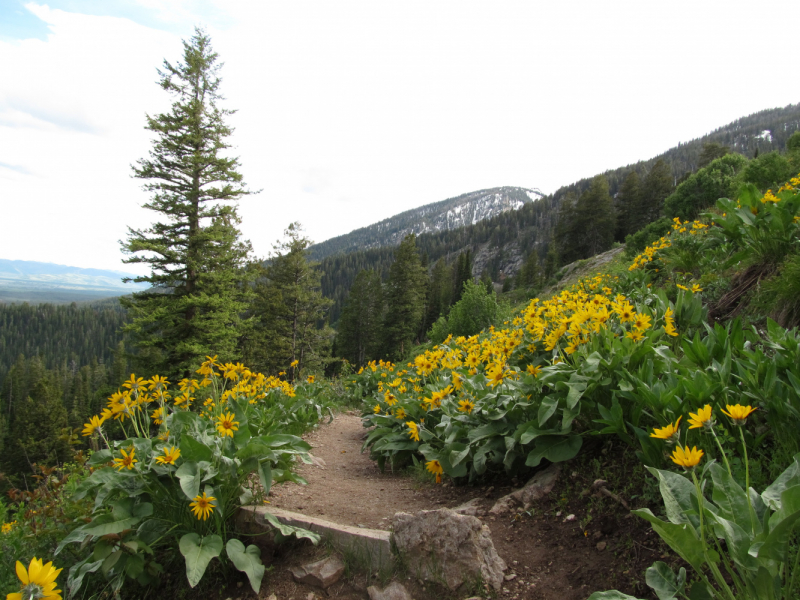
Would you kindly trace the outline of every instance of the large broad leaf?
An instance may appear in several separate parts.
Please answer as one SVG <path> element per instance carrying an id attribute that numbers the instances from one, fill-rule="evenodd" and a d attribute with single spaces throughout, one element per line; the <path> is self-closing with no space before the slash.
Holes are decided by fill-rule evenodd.
<path id="1" fill-rule="evenodd" d="M 664 501 L 667 517 L 673 524 L 683 524 L 689 522 L 695 529 L 699 528 L 699 518 L 697 514 L 696 487 L 687 477 L 674 472 L 647 467 L 650 472 L 658 479 L 660 492 Z"/>
<path id="2" fill-rule="evenodd" d="M 67 544 L 75 542 L 83 542 L 85 538 L 91 535 L 84 531 L 84 526 L 80 526 L 72 531 L 60 541 L 53 555 L 58 555 L 60 552 Z"/>
<path id="3" fill-rule="evenodd" d="M 564 436 L 542 436 L 536 439 L 536 447 L 528 454 L 525 465 L 530 466 L 538 466 L 543 458 L 553 462 L 560 462 L 568 460 L 576 456 L 582 445 L 582 437 L 578 435 Z"/>
<path id="4" fill-rule="evenodd" d="M 757 551 L 758 557 L 781 561 L 787 560 L 790 535 L 796 523 L 800 517 L 800 485 L 796 485 L 784 491 L 781 497 L 781 509 L 774 513 L 769 520 L 770 528 L 769 534 L 764 542 Z"/>
<path id="5" fill-rule="evenodd" d="M 202 472 L 196 462 L 188 461 L 182 464 L 174 474 L 179 480 L 181 489 L 188 499 L 192 500 L 199 495 L 199 491 L 202 480 Z"/>
<path id="6" fill-rule="evenodd" d="M 655 516 L 649 509 L 639 509 L 632 512 L 650 522 L 653 528 L 667 544 L 696 570 L 700 571 L 705 561 L 703 550 L 703 545 L 690 525 L 686 523 L 681 525 L 663 521 Z"/>
<path id="7" fill-rule="evenodd" d="M 284 524 L 279 521 L 274 515 L 265 512 L 263 515 L 265 519 L 283 535 L 287 537 L 294 535 L 299 539 L 304 538 L 309 539 L 313 544 L 317 544 L 321 537 L 317 534 L 308 530 Z"/>
<path id="8" fill-rule="evenodd" d="M 237 569 L 243 572 L 247 575 L 253 591 L 258 595 L 260 588 L 265 569 L 260 557 L 260 550 L 256 545 L 251 545 L 246 548 L 242 542 L 237 539 L 230 539 L 226 545 L 226 553 Z"/>
<path id="9" fill-rule="evenodd" d="M 539 426 L 543 427 L 546 423 L 553 415 L 558 407 L 559 399 L 556 397 L 552 397 L 548 396 L 543 399 L 538 411 L 538 415 L 537 415 Z"/>
<path id="10" fill-rule="evenodd" d="M 223 547 L 223 543 L 222 538 L 218 535 L 210 535 L 202 538 L 196 533 L 192 532 L 184 535 L 181 539 L 179 543 L 181 554 L 185 557 L 187 578 L 191 587 L 195 587 L 202 578 L 209 563 L 212 559 L 219 556 Z"/>
<path id="11" fill-rule="evenodd" d="M 596 592 L 591 595 L 587 600 L 641 600 L 635 597 L 625 594 L 616 590 L 611 590 L 613 591 Z"/>
<path id="12" fill-rule="evenodd" d="M 709 470 L 714 484 L 712 498 L 719 510 L 721 516 L 734 522 L 744 530 L 751 531 L 754 526 L 758 534 L 761 530 L 761 523 L 751 523 L 750 512 L 745 492 L 729 474 L 727 470 L 716 463 L 710 466 Z"/>
<path id="13" fill-rule="evenodd" d="M 748 552 L 753 541 L 752 536 L 735 522 L 716 515 L 715 520 L 714 529 L 717 536 L 726 539 L 728 553 L 737 565 L 745 569 L 757 572 L 758 566 L 757 562 Z"/>
<path id="14" fill-rule="evenodd" d="M 780 507 L 780 499 L 783 492 L 788 488 L 793 486 L 800 485 L 800 454 L 794 456 L 794 462 L 761 494 L 764 501 L 773 511 L 777 511 Z"/>
<path id="15" fill-rule="evenodd" d="M 95 536 L 100 536 L 112 534 L 117 534 L 132 527 L 141 520 L 141 517 L 134 516 L 117 520 L 116 521 L 112 515 L 106 514 L 98 517 L 90 523 L 83 527 L 83 533 Z"/>
<path id="16" fill-rule="evenodd" d="M 653 589 L 660 600 L 670 600 L 683 593 L 686 582 L 686 570 L 681 566 L 677 577 L 668 565 L 660 561 L 658 561 L 646 570 L 646 582 L 649 587 Z"/>
<path id="17" fill-rule="evenodd" d="M 180 445 L 181 457 L 188 461 L 213 461 L 213 453 L 211 448 L 187 434 L 183 434 L 180 439 Z"/>
<path id="18" fill-rule="evenodd" d="M 102 560 L 92 562 L 88 562 L 91 557 L 91 555 L 86 559 L 76 564 L 70 569 L 67 584 L 69 586 L 70 594 L 73 598 L 80 588 L 85 575 L 90 572 L 96 572 L 103 562 Z"/>
<path id="19" fill-rule="evenodd" d="M 271 465 L 268 461 L 264 461 L 259 463 L 258 468 L 258 473 L 259 477 L 263 490 L 265 497 L 269 494 L 271 487 L 273 477 Z"/>

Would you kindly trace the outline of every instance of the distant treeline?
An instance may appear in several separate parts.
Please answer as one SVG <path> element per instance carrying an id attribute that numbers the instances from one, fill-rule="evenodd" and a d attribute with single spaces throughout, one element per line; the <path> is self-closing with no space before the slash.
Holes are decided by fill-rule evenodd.
<path id="1" fill-rule="evenodd" d="M 21 354 L 29 358 L 37 356 L 41 359 L 43 366 L 50 369 L 60 367 L 65 364 L 73 370 L 96 361 L 108 364 L 113 361 L 114 350 L 122 339 L 121 327 L 126 323 L 126 313 L 116 298 L 97 303 L 60 305 L 46 303 L 42 304 L 0 304 L 0 389 L 11 366 Z"/>

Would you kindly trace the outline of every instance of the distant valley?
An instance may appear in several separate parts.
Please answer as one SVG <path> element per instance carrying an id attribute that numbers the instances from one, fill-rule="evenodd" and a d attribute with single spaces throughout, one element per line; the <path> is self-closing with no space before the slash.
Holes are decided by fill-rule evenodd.
<path id="1" fill-rule="evenodd" d="M 147 284 L 122 283 L 122 277 L 134 277 L 129 273 L 115 271 L 75 267 L 42 262 L 0 259 L 0 303 L 25 302 L 35 303 L 44 302 L 63 303 L 89 301 L 124 295 L 147 288 Z"/>

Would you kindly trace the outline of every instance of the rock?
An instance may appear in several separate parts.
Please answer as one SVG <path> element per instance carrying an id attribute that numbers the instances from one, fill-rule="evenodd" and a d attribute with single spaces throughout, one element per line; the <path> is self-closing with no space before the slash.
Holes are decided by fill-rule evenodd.
<path id="1" fill-rule="evenodd" d="M 574 514 L 570 514 L 565 517 L 564 522 L 571 522 L 576 520 L 576 516 Z"/>
<path id="2" fill-rule="evenodd" d="M 266 599 L 269 600 L 277 600 L 277 596 L 273 593 Z"/>
<path id="3" fill-rule="evenodd" d="M 451 590 L 457 589 L 464 581 L 474 580 L 477 574 L 481 575 L 484 581 L 498 591 L 501 587 L 506 564 L 498 555 L 493 545 L 490 529 L 474 516 L 460 515 L 448 509 L 439 509 L 412 514 L 396 513 L 393 519 L 394 542 L 400 555 L 406 562 L 410 572 L 422 579 L 430 581 L 444 581 Z"/>
<path id="4" fill-rule="evenodd" d="M 480 498 L 475 498 L 455 508 L 451 509 L 455 513 L 463 515 L 476 516 L 479 510 L 480 506 Z"/>
<path id="5" fill-rule="evenodd" d="M 499 499 L 489 512 L 492 514 L 505 514 L 511 511 L 516 505 L 522 505 L 524 510 L 528 510 L 537 501 L 546 495 L 551 492 L 560 473 L 560 465 L 557 463 L 553 463 L 545 469 L 535 474 L 524 487 L 514 492 Z"/>
<path id="6" fill-rule="evenodd" d="M 345 565 L 337 556 L 331 556 L 320 561 L 299 567 L 294 567 L 290 568 L 293 576 L 296 582 L 312 585 L 326 589 L 338 581 L 342 576 L 345 570 Z"/>
<path id="7" fill-rule="evenodd" d="M 369 596 L 370 600 L 412 600 L 411 596 L 404 586 L 398 582 L 394 581 L 388 586 L 382 590 L 374 586 L 367 587 L 367 592 Z"/>
<path id="8" fill-rule="evenodd" d="M 607 545 L 607 542 L 603 541 L 598 543 L 597 543 L 596 547 L 598 551 L 604 551 Z"/>
<path id="9" fill-rule="evenodd" d="M 507 575 L 504 577 L 505 581 L 510 581 L 514 580 L 517 576 L 516 573 L 509 573 L 511 574 Z"/>

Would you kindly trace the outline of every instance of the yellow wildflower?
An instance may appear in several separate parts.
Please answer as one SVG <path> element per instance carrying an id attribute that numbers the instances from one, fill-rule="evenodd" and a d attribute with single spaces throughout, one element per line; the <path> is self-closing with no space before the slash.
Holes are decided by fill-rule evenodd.
<path id="1" fill-rule="evenodd" d="M 414 421 L 409 421 L 405 423 L 409 428 L 408 434 L 411 440 L 419 442 L 420 441 L 418 425 Z"/>
<path id="2" fill-rule="evenodd" d="M 85 423 L 84 428 L 82 434 L 84 436 L 88 436 L 92 435 L 95 431 L 101 427 L 105 419 L 97 416 L 93 416 L 89 423 Z"/>
<path id="3" fill-rule="evenodd" d="M 687 469 L 692 468 L 698 464 L 704 454 L 702 450 L 698 450 L 695 445 L 691 450 L 687 447 L 683 448 L 680 446 L 676 446 L 670 459 L 675 463 Z"/>
<path id="4" fill-rule="evenodd" d="M 712 417 L 712 408 L 709 404 L 704 407 L 699 409 L 697 413 L 689 413 L 689 421 L 690 425 L 689 429 L 693 429 L 703 427 L 710 428 L 714 425 L 714 421 Z"/>
<path id="5" fill-rule="evenodd" d="M 674 424 L 669 424 L 662 428 L 654 428 L 654 432 L 649 435 L 652 437 L 669 441 L 676 442 L 679 435 L 679 424 L 682 417 L 679 417 Z"/>
<path id="6" fill-rule="evenodd" d="M 156 461 L 160 464 L 170 464 L 174 465 L 176 460 L 179 458 L 181 453 L 179 449 L 174 446 L 168 449 L 165 447 L 162 449 L 165 456 L 160 456 L 156 457 Z"/>
<path id="7" fill-rule="evenodd" d="M 739 426 L 743 425 L 750 414 L 756 410 L 749 405 L 745 407 L 738 404 L 736 405 L 726 405 L 727 411 L 722 409 L 722 412 L 732 419 L 735 425 Z"/>
<path id="8" fill-rule="evenodd" d="M 56 569 L 51 562 L 44 564 L 42 560 L 34 557 L 31 561 L 27 570 L 20 561 L 16 561 L 16 573 L 21 583 L 20 592 L 7 594 L 7 600 L 27 600 L 31 598 L 46 600 L 62 600 L 61 590 L 56 589 L 56 580 L 62 569 Z"/>
<path id="9" fill-rule="evenodd" d="M 216 498 L 212 496 L 207 496 L 205 490 L 201 496 L 199 495 L 195 497 L 193 502 L 190 503 L 191 510 L 197 519 L 206 520 L 216 506 L 213 502 Z"/>
<path id="10" fill-rule="evenodd" d="M 115 467 L 120 471 L 125 468 L 129 470 L 134 469 L 134 463 L 139 462 L 135 457 L 135 449 L 131 447 L 130 450 L 130 454 L 127 454 L 125 450 L 121 449 L 122 458 L 114 458 L 113 462 Z"/>
<path id="11" fill-rule="evenodd" d="M 230 412 L 217 417 L 217 423 L 216 427 L 219 433 L 223 437 L 228 436 L 232 438 L 234 434 L 233 432 L 238 430 L 239 421 L 234 421 L 235 415 Z"/>
<path id="12" fill-rule="evenodd" d="M 438 460 L 431 460 L 426 463 L 426 469 L 430 472 L 436 476 L 436 483 L 441 483 L 441 476 L 443 473 L 443 468 Z"/>

